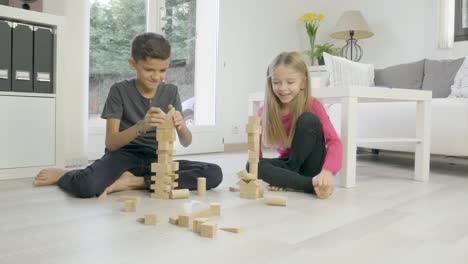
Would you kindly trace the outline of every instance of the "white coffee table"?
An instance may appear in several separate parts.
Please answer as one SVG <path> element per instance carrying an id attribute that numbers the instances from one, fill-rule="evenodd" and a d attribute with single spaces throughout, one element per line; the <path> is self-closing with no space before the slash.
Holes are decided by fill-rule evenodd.
<path id="1" fill-rule="evenodd" d="M 347 87 L 326 87 L 313 89 L 312 94 L 314 97 L 318 98 L 324 103 L 341 103 L 341 138 L 343 145 L 343 167 L 339 174 L 341 186 L 348 188 L 356 186 L 356 151 L 358 142 L 403 142 L 416 144 L 415 159 L 415 169 L 414 180 L 423 181 L 429 181 L 430 155 L 430 133 L 431 121 L 430 104 L 432 97 L 432 92 L 428 91 L 403 89 L 355 86 L 349 86 Z M 416 116 L 416 138 L 357 138 L 357 104 L 369 102 L 400 102 L 402 101 L 414 101 L 417 107 Z M 249 115 L 255 113 L 256 109 L 263 100 L 263 92 L 249 95 Z"/>

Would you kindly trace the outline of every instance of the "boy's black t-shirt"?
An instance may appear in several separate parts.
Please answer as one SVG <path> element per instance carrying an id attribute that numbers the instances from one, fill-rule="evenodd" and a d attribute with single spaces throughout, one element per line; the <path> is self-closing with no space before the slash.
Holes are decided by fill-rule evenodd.
<path id="1" fill-rule="evenodd" d="M 168 105 L 172 104 L 176 110 L 182 112 L 180 99 L 177 86 L 171 84 L 161 83 L 158 88 L 155 96 L 151 99 L 144 98 L 136 88 L 135 79 L 131 79 L 115 83 L 111 87 L 100 118 L 106 119 L 113 118 L 121 120 L 119 130 L 122 131 L 136 124 L 138 121 L 143 119 L 150 107 L 160 107 L 164 112 L 168 112 Z M 152 127 L 147 133 L 143 133 L 128 144 L 123 149 L 155 153 L 157 148 L 156 133 L 156 129 Z"/>

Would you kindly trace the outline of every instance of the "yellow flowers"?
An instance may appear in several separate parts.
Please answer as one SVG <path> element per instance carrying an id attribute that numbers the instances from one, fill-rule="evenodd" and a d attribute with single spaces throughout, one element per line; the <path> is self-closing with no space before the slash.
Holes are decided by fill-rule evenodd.
<path id="1" fill-rule="evenodd" d="M 324 19 L 324 15 L 323 14 L 309 13 L 304 13 L 300 18 L 300 19 L 304 24 L 306 28 L 307 33 L 310 39 L 311 38 L 315 38 L 320 22 Z"/>
<path id="2" fill-rule="evenodd" d="M 324 15 L 323 14 L 309 13 L 305 13 L 300 19 L 305 22 L 310 22 L 314 20 L 318 20 L 320 21 L 324 19 Z"/>

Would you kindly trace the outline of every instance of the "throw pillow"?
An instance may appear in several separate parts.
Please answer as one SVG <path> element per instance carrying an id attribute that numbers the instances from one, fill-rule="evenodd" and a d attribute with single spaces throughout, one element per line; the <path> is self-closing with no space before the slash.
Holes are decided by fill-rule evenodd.
<path id="1" fill-rule="evenodd" d="M 433 98 L 443 98 L 447 97 L 450 93 L 450 88 L 454 81 L 456 74 L 458 71 L 464 60 L 464 58 L 453 60 L 432 60 L 426 59 L 424 69 L 424 77 L 422 89 L 432 91 Z"/>
<path id="2" fill-rule="evenodd" d="M 451 93 L 450 93 L 449 97 L 456 98 L 468 98 L 468 60 L 465 59 L 463 63 L 460 68 L 456 74 L 453 85 L 451 87 Z"/>
<path id="3" fill-rule="evenodd" d="M 347 86 L 351 85 L 368 86 L 374 86 L 374 66 L 370 64 L 366 64 L 354 62 L 343 58 L 331 55 L 327 53 L 323 53 L 323 56 L 327 70 L 330 74 L 330 86 Z"/>
<path id="4" fill-rule="evenodd" d="M 421 89 L 422 87 L 424 72 L 424 66 L 425 60 L 421 60 L 415 62 L 397 65 L 389 67 L 383 69 L 379 69 L 375 70 L 375 85 L 380 86 L 394 88 Z"/>

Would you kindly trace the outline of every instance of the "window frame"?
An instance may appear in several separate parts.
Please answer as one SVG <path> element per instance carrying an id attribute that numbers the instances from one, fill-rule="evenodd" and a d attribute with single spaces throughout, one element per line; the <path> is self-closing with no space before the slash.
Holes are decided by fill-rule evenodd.
<path id="1" fill-rule="evenodd" d="M 454 36 L 454 40 L 455 42 L 468 40 L 468 28 L 463 28 L 463 0 L 455 0 L 455 19 Z"/>

